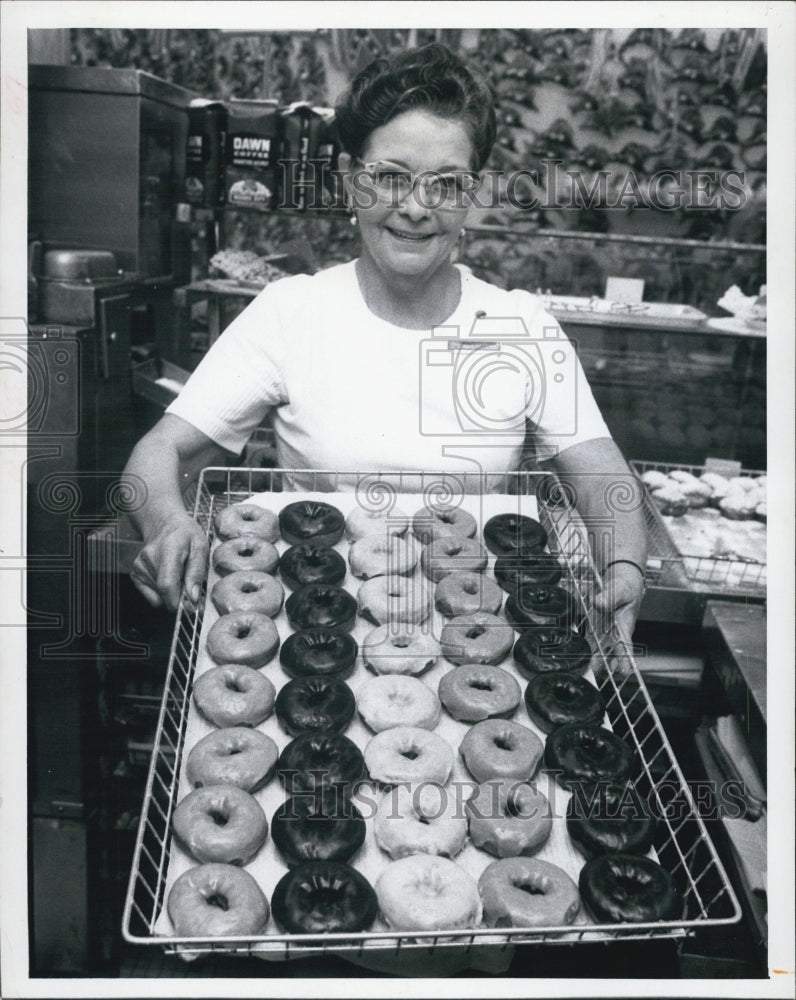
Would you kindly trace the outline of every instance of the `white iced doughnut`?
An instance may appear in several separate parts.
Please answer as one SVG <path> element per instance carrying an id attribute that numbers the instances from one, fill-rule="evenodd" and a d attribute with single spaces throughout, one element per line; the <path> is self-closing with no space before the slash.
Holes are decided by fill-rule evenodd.
<path id="1" fill-rule="evenodd" d="M 385 730 L 372 737 L 364 751 L 364 759 L 371 778 L 384 784 L 393 784 L 399 782 L 419 783 L 426 781 L 444 785 L 452 771 L 454 758 L 452 749 L 445 739 L 420 727 L 401 726 Z"/>
<path id="2" fill-rule="evenodd" d="M 421 567 L 428 578 L 437 582 L 455 571 L 474 572 L 481 572 L 486 569 L 488 561 L 487 550 L 476 539 L 458 535 L 439 537 L 424 547 L 421 557 Z"/>
<path id="3" fill-rule="evenodd" d="M 348 556 L 352 575 L 365 580 L 382 576 L 409 576 L 417 565 L 418 553 L 410 543 L 392 535 L 378 534 L 363 537 L 352 543 Z"/>
<path id="4" fill-rule="evenodd" d="M 421 681 L 413 677 L 397 674 L 388 674 L 374 677 L 364 683 L 356 694 L 357 708 L 362 719 L 373 732 L 379 732 L 398 726 L 411 726 L 431 730 L 435 727 L 439 719 L 441 708 L 439 699 L 435 693 Z"/>
<path id="5" fill-rule="evenodd" d="M 389 577 L 383 576 L 366 581 L 359 587 L 357 598 L 360 615 L 377 626 L 389 622 L 411 624 L 419 624 L 427 618 L 431 609 L 431 595 L 430 588 L 424 578 Z"/>
<path id="6" fill-rule="evenodd" d="M 352 542 L 366 536 L 376 534 L 398 536 L 404 536 L 408 529 L 410 520 L 408 515 L 399 508 L 395 507 L 388 511 L 371 511 L 361 507 L 355 507 L 346 518 L 345 527 L 346 537 Z"/>
<path id="7" fill-rule="evenodd" d="M 467 820 L 461 803 L 454 792 L 436 784 L 425 783 L 415 786 L 398 785 L 386 792 L 378 806 L 374 824 L 376 843 L 395 860 L 415 854 L 437 855 L 452 859 L 462 850 L 467 836 Z"/>
<path id="8" fill-rule="evenodd" d="M 418 627 L 391 623 L 382 625 L 367 634 L 362 641 L 361 650 L 364 664 L 377 674 L 419 674 L 435 665 L 440 655 L 440 646 L 434 636 Z"/>
<path id="9" fill-rule="evenodd" d="M 448 930 L 475 927 L 482 921 L 482 906 L 477 884 L 467 872 L 450 860 L 434 855 L 418 854 L 389 863 L 374 886 L 382 916 L 393 930 Z"/>

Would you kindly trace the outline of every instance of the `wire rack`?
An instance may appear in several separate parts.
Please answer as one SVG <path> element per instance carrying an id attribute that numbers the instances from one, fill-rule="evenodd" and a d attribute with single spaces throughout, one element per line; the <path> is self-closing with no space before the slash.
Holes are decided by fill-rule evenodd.
<path id="1" fill-rule="evenodd" d="M 696 555 L 682 551 L 675 542 L 660 512 L 645 488 L 643 505 L 648 535 L 648 579 L 661 588 L 689 589 L 711 596 L 759 600 L 765 600 L 767 592 L 767 567 L 765 562 L 751 562 L 729 557 Z M 705 466 L 634 460 L 629 464 L 638 477 L 652 469 L 666 474 L 675 470 L 683 470 L 697 477 L 706 471 Z M 740 475 L 753 477 L 765 474 L 760 470 L 741 470 Z"/>
<path id="2" fill-rule="evenodd" d="M 191 938 L 166 936 L 155 928 L 164 903 L 171 846 L 171 819 L 177 801 L 180 764 L 206 594 L 194 610 L 184 603 L 178 612 L 123 916 L 123 936 L 130 943 L 155 946 L 190 957 L 209 952 L 264 953 L 277 960 L 309 955 L 346 954 L 353 958 L 373 949 L 396 956 L 405 948 L 430 957 L 451 947 L 466 951 L 484 945 L 504 950 L 517 943 L 575 945 L 581 942 L 683 938 L 709 926 L 732 924 L 740 919 L 739 904 L 666 737 L 628 645 L 614 622 L 594 611 L 591 597 L 600 583 L 581 524 L 573 516 L 565 495 L 547 475 L 524 472 L 488 477 L 492 493 L 536 495 L 540 516 L 548 531 L 550 549 L 565 558 L 567 587 L 576 595 L 582 612 L 582 628 L 592 646 L 594 678 L 605 699 L 611 728 L 635 749 L 639 765 L 634 787 L 660 816 L 654 845 L 659 861 L 676 879 L 686 904 L 681 920 L 632 924 L 591 924 L 525 928 L 414 932 L 397 936 L 395 931 L 312 935 L 262 935 L 243 938 Z M 477 492 L 487 485 L 481 475 L 442 476 L 434 473 L 347 473 L 269 469 L 209 468 L 201 473 L 194 515 L 210 536 L 214 514 L 222 507 L 259 493 L 280 492 L 300 474 L 303 490 L 336 492 L 340 485 L 367 481 L 369 487 L 424 494 L 447 490 L 453 477 L 456 491 Z"/>

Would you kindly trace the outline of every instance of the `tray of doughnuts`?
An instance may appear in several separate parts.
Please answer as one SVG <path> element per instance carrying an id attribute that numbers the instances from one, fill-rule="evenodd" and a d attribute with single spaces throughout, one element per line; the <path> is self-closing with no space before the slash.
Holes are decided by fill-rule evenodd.
<path id="1" fill-rule="evenodd" d="M 621 937 L 681 936 L 700 923 L 737 920 L 737 902 L 698 816 L 681 845 L 653 779 L 657 766 L 669 777 L 677 768 L 630 653 L 611 623 L 595 619 L 590 602 L 599 581 L 576 523 L 559 500 L 537 499 L 543 478 L 524 474 L 482 492 L 460 477 L 205 469 L 196 497 L 196 517 L 208 531 L 210 554 L 206 591 L 196 607 L 185 601 L 180 609 L 125 911 L 124 936 L 141 944 L 156 941 L 187 959 L 217 948 L 277 958 L 331 951 L 501 946 L 520 940 L 565 943 Z M 618 907 L 611 886 L 655 886 Z M 717 884 L 710 910 L 694 887 L 706 879 Z M 679 859 L 686 848 L 702 869 L 690 874 Z M 644 755 L 654 745 L 655 765 L 648 767 Z"/>

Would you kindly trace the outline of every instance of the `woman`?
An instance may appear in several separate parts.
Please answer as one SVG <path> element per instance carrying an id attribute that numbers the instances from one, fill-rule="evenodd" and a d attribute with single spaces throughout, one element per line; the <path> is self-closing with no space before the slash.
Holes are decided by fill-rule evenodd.
<path id="1" fill-rule="evenodd" d="M 213 346 L 157 426 L 134 449 L 127 470 L 147 482 L 148 500 L 136 517 L 145 542 L 133 571 L 133 580 L 151 604 L 176 608 L 183 583 L 189 598 L 196 600 L 205 573 L 207 550 L 203 533 L 184 510 L 180 490 L 204 466 L 223 459 L 223 451 L 239 455 L 251 433 L 270 411 L 281 467 L 363 471 L 424 470 L 491 474 L 518 468 L 527 431 L 544 466 L 555 470 L 576 494 L 578 511 L 587 523 L 611 526 L 612 544 L 595 553 L 606 586 L 596 601 L 603 610 L 615 611 L 620 626 L 630 636 L 643 592 L 645 530 L 638 504 L 622 504 L 623 510 L 610 500 L 617 483 L 630 493 L 635 483 L 594 402 L 571 345 L 535 297 L 524 291 L 507 292 L 479 280 L 451 261 L 495 137 L 495 114 L 488 85 L 439 44 L 402 53 L 391 61 L 376 60 L 358 76 L 336 110 L 344 152 L 339 160 L 362 245 L 358 260 L 268 285 Z M 497 344 L 504 363 L 492 369 L 480 395 L 456 379 L 494 357 L 497 339 L 510 327 L 509 345 Z"/>

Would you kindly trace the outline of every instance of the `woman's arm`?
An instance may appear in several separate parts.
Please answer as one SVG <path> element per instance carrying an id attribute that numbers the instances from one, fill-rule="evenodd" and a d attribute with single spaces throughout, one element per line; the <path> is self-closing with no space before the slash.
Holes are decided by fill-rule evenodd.
<path id="1" fill-rule="evenodd" d="M 647 537 L 642 505 L 641 488 L 614 441 L 609 438 L 599 438 L 568 447 L 548 463 L 571 493 L 577 510 L 586 525 L 596 565 L 603 577 L 604 589 L 595 598 L 595 607 L 613 613 L 626 640 L 631 638 L 643 595 L 647 552 Z"/>
<path id="2" fill-rule="evenodd" d="M 217 444 L 182 418 L 166 413 L 157 424 L 135 446 L 123 474 L 137 477 L 147 486 L 145 503 L 131 515 L 144 540 L 144 546 L 135 561 L 131 575 L 136 586 L 153 607 L 165 604 L 171 611 L 176 610 L 183 583 L 190 599 L 197 600 L 206 570 L 207 546 L 205 534 L 184 507 L 183 492 L 203 467 L 216 463 L 225 453 Z"/>

